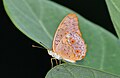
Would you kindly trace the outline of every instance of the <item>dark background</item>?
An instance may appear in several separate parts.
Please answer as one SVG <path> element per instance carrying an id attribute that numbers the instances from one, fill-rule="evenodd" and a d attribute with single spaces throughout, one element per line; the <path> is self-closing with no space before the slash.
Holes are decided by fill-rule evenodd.
<path id="1" fill-rule="evenodd" d="M 0 71 L 3 73 L 0 73 L 1 78 L 22 78 L 44 78 L 47 72 L 50 70 L 51 66 L 50 60 L 51 56 L 49 56 L 46 50 L 47 49 L 32 48 L 31 46 L 32 44 L 40 46 L 40 45 L 31 40 L 19 31 L 13 24 L 7 15 L 4 9 L 2 2 L 2 0 L 0 0 L 0 46 L 1 44 L 0 51 Z M 116 34 L 111 21 L 110 18 L 105 1 L 103 0 L 52 0 L 71 9 L 77 12 L 89 20 L 99 25 L 100 25 L 109 31 L 116 35 Z"/>

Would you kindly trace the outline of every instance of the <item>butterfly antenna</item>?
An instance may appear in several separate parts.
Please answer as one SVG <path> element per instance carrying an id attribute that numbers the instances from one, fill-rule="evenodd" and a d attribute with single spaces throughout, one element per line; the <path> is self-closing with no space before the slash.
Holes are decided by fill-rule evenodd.
<path id="1" fill-rule="evenodd" d="M 40 48 L 44 49 L 44 48 L 39 46 L 33 45 L 31 46 L 35 48 Z"/>

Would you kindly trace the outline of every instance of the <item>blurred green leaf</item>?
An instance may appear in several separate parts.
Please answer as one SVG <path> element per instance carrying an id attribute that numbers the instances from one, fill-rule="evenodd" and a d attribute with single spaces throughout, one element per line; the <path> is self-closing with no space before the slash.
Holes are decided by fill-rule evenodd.
<path id="1" fill-rule="evenodd" d="M 76 13 L 51 1 L 45 0 L 3 0 L 6 11 L 10 18 L 17 28 L 27 36 L 38 43 L 42 45 L 47 49 L 51 49 L 52 47 L 52 42 L 54 35 L 55 32 L 59 24 L 64 17 L 69 13 Z M 87 45 L 87 49 L 88 49 L 86 57 L 82 60 L 77 62 L 77 64 L 79 64 L 89 66 L 98 69 L 106 71 L 120 75 L 120 61 L 119 63 L 120 55 L 120 49 L 118 45 L 118 39 L 112 34 L 104 29 L 93 23 L 92 23 L 81 16 L 77 14 L 79 21 L 81 31 Z"/>
<path id="2" fill-rule="evenodd" d="M 45 78 L 120 78 L 120 77 L 117 76 L 112 74 L 97 70 L 91 68 L 85 67 L 78 65 L 64 64 L 62 65 L 60 65 L 55 67 L 48 72 Z"/>
<path id="3" fill-rule="evenodd" d="M 106 0 L 106 1 L 110 15 L 113 23 L 116 31 L 118 35 L 119 39 L 120 37 L 120 0 Z"/>

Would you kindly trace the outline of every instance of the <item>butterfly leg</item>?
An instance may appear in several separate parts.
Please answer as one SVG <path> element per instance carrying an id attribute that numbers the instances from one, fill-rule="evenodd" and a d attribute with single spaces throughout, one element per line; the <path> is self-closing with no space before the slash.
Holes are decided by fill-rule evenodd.
<path id="1" fill-rule="evenodd" d="M 53 66 L 53 61 L 54 59 L 57 66 L 58 64 L 58 62 L 56 58 L 51 58 L 51 69 Z"/>
<path id="2" fill-rule="evenodd" d="M 55 59 L 56 65 L 58 65 L 58 62 L 56 58 Z"/>
<path id="3" fill-rule="evenodd" d="M 51 69 L 53 66 L 53 58 L 51 58 Z"/>
<path id="4" fill-rule="evenodd" d="M 62 62 L 63 61 L 59 60 L 59 64 L 62 64 Z"/>

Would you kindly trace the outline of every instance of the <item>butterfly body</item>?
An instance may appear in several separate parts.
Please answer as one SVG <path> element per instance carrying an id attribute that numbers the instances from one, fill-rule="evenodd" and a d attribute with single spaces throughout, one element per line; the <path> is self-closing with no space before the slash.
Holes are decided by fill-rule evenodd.
<path id="1" fill-rule="evenodd" d="M 80 31 L 78 25 L 78 19 L 76 15 L 77 14 L 68 14 L 63 20 L 58 27 L 58 29 L 57 29 L 53 40 L 53 44 L 52 48 L 53 46 L 52 50 L 48 50 L 48 54 L 52 56 L 53 57 L 54 57 L 59 60 L 63 59 L 64 60 L 71 62 L 77 62 L 75 61 L 80 60 L 84 58 L 86 54 L 86 45 L 83 39 Z"/>

